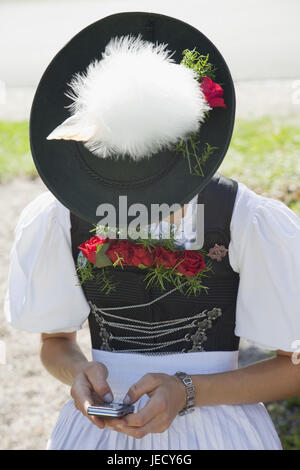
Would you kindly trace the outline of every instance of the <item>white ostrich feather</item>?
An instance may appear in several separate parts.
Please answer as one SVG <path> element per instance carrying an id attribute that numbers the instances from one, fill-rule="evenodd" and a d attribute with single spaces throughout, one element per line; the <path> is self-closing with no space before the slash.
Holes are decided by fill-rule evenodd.
<path id="1" fill-rule="evenodd" d="M 165 148 L 170 148 L 181 139 L 185 138 L 190 133 L 198 130 L 206 111 L 210 110 L 197 80 L 195 72 L 182 65 L 176 64 L 165 44 L 155 44 L 142 40 L 141 36 L 123 36 L 113 38 L 107 45 L 101 59 L 93 61 L 84 73 L 75 75 L 69 85 L 71 90 L 66 94 L 73 100 L 70 109 L 72 115 L 49 135 L 47 139 L 67 139 L 84 141 L 89 150 L 100 157 L 129 155 L 136 160 L 149 156 Z"/>

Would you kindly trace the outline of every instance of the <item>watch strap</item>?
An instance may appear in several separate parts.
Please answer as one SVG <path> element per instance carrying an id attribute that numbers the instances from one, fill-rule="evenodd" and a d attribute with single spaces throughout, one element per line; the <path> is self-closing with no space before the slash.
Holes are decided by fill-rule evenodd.
<path id="1" fill-rule="evenodd" d="M 174 375 L 178 377 L 182 382 L 185 386 L 186 390 L 186 404 L 184 408 L 178 413 L 181 416 L 194 411 L 195 399 L 195 387 L 192 380 L 191 376 L 190 376 L 184 372 L 177 371 Z"/>

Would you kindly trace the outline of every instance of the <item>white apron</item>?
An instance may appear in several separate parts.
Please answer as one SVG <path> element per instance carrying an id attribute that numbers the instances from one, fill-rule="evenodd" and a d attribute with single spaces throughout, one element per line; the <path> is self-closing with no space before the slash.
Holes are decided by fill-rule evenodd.
<path id="1" fill-rule="evenodd" d="M 270 417 L 266 409 L 262 403 L 235 405 L 225 405 L 196 407 L 195 412 L 182 416 L 177 416 L 173 421 L 168 429 L 162 433 L 149 434 L 140 439 L 134 438 L 123 433 L 107 429 L 99 429 L 75 407 L 72 398 L 63 407 L 47 445 L 47 449 L 106 450 L 271 450 L 282 449 L 280 441 Z M 108 381 L 114 395 L 114 401 L 121 403 L 130 386 L 139 380 L 144 374 L 152 372 L 173 374 L 177 371 L 183 371 L 189 374 L 206 374 L 223 372 L 236 369 L 238 364 L 238 351 L 214 352 L 197 352 L 149 356 L 140 354 L 121 353 L 93 350 L 93 360 L 102 362 L 107 366 L 109 373 Z M 135 411 L 144 406 L 149 399 L 148 395 L 143 395 L 135 404 Z"/>

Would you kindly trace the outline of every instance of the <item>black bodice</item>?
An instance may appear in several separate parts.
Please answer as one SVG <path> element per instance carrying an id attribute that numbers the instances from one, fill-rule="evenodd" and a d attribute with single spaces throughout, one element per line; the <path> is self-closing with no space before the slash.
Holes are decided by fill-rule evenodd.
<path id="1" fill-rule="evenodd" d="M 134 352 L 148 354 L 202 351 L 232 351 L 238 349 L 239 338 L 234 335 L 236 302 L 239 280 L 239 275 L 232 270 L 227 253 L 221 261 L 211 260 L 213 272 L 209 272 L 204 282 L 209 289 L 196 296 L 185 296 L 176 290 L 168 294 L 174 288 L 170 285 L 164 297 L 157 301 L 155 299 L 165 294 L 157 286 L 146 290 L 143 270 L 132 266 L 124 267 L 108 267 L 117 286 L 116 290 L 107 295 L 101 291 L 95 280 L 85 282 L 82 286 L 85 295 L 91 306 L 91 311 L 88 319 L 90 328 L 92 347 L 96 349 L 123 352 Z M 238 185 L 235 181 L 217 173 L 198 196 L 198 203 L 204 203 L 204 224 L 205 234 L 203 248 L 208 252 L 216 243 L 228 247 L 230 240 L 230 222 Z M 77 264 L 78 246 L 93 236 L 92 225 L 71 213 L 71 236 L 74 261 Z M 137 309 L 131 305 L 140 305 Z"/>

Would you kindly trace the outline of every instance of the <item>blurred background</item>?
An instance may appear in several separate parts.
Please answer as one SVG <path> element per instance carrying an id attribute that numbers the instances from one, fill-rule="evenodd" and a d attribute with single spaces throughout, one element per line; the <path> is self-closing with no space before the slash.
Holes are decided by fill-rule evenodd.
<path id="1" fill-rule="evenodd" d="M 176 17 L 195 26 L 211 39 L 222 53 L 232 72 L 237 94 L 237 116 L 232 142 L 227 155 L 219 171 L 244 183 L 259 194 L 281 200 L 300 216 L 300 31 L 299 27 L 300 5 L 299 0 L 214 0 L 213 4 L 202 0 L 46 0 L 0 0 L 0 245 L 0 307 L 2 312 L 9 265 L 9 255 L 13 239 L 13 232 L 21 210 L 36 196 L 46 189 L 37 174 L 31 158 L 28 135 L 28 120 L 33 96 L 41 75 L 55 54 L 74 35 L 89 24 L 105 16 L 122 11 L 151 11 Z M 69 397 L 69 388 L 51 377 L 43 368 L 39 359 L 39 336 L 15 330 L 9 326 L 1 314 L 0 319 L 0 449 L 44 449 L 61 407 Z M 300 449 L 300 397 L 266 404 L 285 449 Z M 241 366 L 269 356 L 273 353 L 255 348 L 242 339 L 240 359 Z M 86 325 L 79 333 L 79 341 L 84 352 L 90 359 L 88 330 Z"/>

